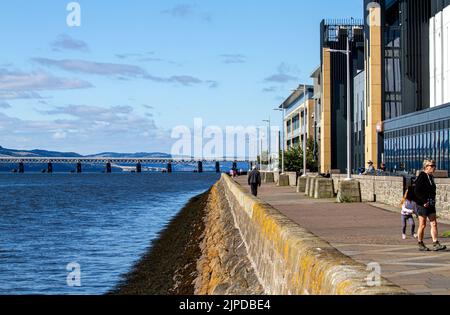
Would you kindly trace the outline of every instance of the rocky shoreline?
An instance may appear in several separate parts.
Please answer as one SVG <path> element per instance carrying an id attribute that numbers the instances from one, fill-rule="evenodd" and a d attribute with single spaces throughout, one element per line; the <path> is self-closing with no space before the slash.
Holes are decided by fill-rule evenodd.
<path id="1" fill-rule="evenodd" d="M 149 251 L 135 266 L 132 270 L 117 287 L 108 294 L 117 295 L 260 295 L 265 293 L 259 282 L 248 258 L 247 251 L 238 230 L 235 226 L 233 216 L 228 202 L 223 191 L 223 184 L 220 180 L 207 192 L 191 199 L 175 218 L 166 227 L 152 244 Z"/>
<path id="2" fill-rule="evenodd" d="M 175 218 L 166 227 L 152 244 L 148 252 L 134 267 L 130 273 L 125 276 L 124 281 L 117 286 L 114 290 L 109 293 L 115 295 L 194 295 L 194 290 L 193 282 L 197 274 L 197 261 L 200 257 L 201 253 L 199 245 L 205 228 L 203 219 L 205 215 L 206 205 L 208 201 L 209 191 L 191 199 Z"/>

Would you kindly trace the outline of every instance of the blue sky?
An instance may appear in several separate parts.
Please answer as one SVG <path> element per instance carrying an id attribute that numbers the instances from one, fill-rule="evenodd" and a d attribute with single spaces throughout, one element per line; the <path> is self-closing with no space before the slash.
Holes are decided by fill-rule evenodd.
<path id="1" fill-rule="evenodd" d="M 134 152 L 141 151 L 169 151 L 174 140 L 170 139 L 171 128 L 180 125 L 193 126 L 193 118 L 201 117 L 205 125 L 232 126 L 259 126 L 270 115 L 275 123 L 281 124 L 280 113 L 273 111 L 299 84 L 304 82 L 319 63 L 319 24 L 322 18 L 360 18 L 363 13 L 363 0 L 334 1 L 330 0 L 303 1 L 299 0 L 264 1 L 246 0 L 213 1 L 121 0 L 91 0 L 77 1 L 81 6 L 81 27 L 68 27 L 66 5 L 71 1 L 55 0 L 25 1 L 2 1 L 0 12 L 0 37 L 2 41 L 0 52 L 0 146 L 12 148 L 31 149 L 37 148 L 92 153 L 104 151 Z"/>

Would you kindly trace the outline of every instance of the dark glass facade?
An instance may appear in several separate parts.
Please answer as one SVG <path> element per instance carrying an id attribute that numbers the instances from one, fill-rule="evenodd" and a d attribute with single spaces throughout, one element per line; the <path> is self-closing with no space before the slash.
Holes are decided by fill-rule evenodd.
<path id="1" fill-rule="evenodd" d="M 382 73 L 383 80 L 382 92 L 384 132 L 379 135 L 383 138 L 383 148 L 378 149 L 382 152 L 382 159 L 389 171 L 407 171 L 413 173 L 422 168 L 422 164 L 425 159 L 436 159 L 438 169 L 450 171 L 449 143 L 450 133 L 450 105 L 446 105 L 430 108 L 430 18 L 450 4 L 450 0 L 376 0 L 381 9 L 383 66 Z M 374 1 L 366 0 L 366 6 Z M 365 35 L 368 39 L 368 30 Z"/>
<path id="2" fill-rule="evenodd" d="M 385 78 L 384 87 L 384 94 L 385 98 L 384 103 L 384 107 L 385 119 L 390 119 L 403 115 L 402 104 L 402 79 L 400 63 L 401 63 L 401 38 L 399 1 L 390 1 L 386 6 L 384 17 L 384 33 L 383 33 Z"/>
<path id="3" fill-rule="evenodd" d="M 385 161 L 387 169 L 391 171 L 397 171 L 404 170 L 413 173 L 422 169 L 422 164 L 425 159 L 434 159 L 437 163 L 437 168 L 441 170 L 450 170 L 450 152 L 449 148 L 450 130 L 450 104 L 438 107 L 385 122 L 385 137 L 384 141 L 385 153 Z"/>
<path id="4" fill-rule="evenodd" d="M 331 169 L 337 169 L 344 173 L 347 168 L 347 97 L 351 98 L 351 107 L 353 112 L 354 108 L 354 85 L 353 78 L 359 73 L 364 70 L 364 26 L 360 20 L 324 20 L 321 24 L 321 51 L 323 54 L 323 48 L 327 48 L 339 50 L 346 50 L 347 46 L 347 37 L 351 38 L 350 46 L 351 52 L 351 63 L 350 67 L 352 80 L 350 89 L 351 94 L 347 96 L 347 62 L 346 55 L 339 53 L 331 53 L 331 158 Z M 363 146 L 356 147 L 352 145 L 353 151 L 360 150 L 355 153 L 360 156 L 364 154 L 364 150 Z M 323 56 L 321 53 L 321 64 L 323 64 Z M 358 132 L 353 129 L 352 133 Z M 352 112 L 351 117 L 355 117 Z M 357 139 L 353 136 L 353 140 Z"/>
<path id="5" fill-rule="evenodd" d="M 429 21 L 432 15 L 432 9 L 436 0 L 365 0 L 365 8 L 377 2 L 381 9 L 383 57 L 383 68 L 382 75 L 384 79 L 383 86 L 383 117 L 387 120 L 429 108 L 430 91 L 429 44 Z M 369 28 L 367 26 L 365 36 L 370 40 Z M 368 13 L 366 9 L 366 19 Z"/>

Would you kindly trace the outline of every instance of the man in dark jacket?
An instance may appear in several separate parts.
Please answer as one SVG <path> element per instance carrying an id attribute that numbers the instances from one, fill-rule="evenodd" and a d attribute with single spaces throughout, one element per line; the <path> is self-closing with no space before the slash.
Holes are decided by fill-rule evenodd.
<path id="1" fill-rule="evenodd" d="M 427 222 L 428 218 L 431 225 L 431 234 L 433 241 L 433 251 L 439 251 L 446 250 L 446 246 L 440 244 L 438 238 L 438 228 L 436 208 L 436 186 L 433 175 L 436 169 L 436 162 L 432 160 L 425 160 L 423 164 L 424 170 L 419 176 L 416 181 L 415 193 L 417 206 L 418 206 L 419 222 L 418 239 L 420 251 L 430 251 L 424 244 L 424 234 Z"/>
<path id="2" fill-rule="evenodd" d="M 248 183 L 251 187 L 252 194 L 256 197 L 258 193 L 258 187 L 262 186 L 261 185 L 261 176 L 256 166 L 254 166 L 252 171 L 248 174 Z"/>

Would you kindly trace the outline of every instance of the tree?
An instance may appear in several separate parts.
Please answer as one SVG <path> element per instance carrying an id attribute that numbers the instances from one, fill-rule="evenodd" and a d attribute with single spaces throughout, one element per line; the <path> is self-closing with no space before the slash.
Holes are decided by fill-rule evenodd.
<path id="1" fill-rule="evenodd" d="M 302 145 L 297 145 L 299 146 L 292 147 L 285 151 L 285 155 L 284 159 L 285 163 L 285 171 L 292 172 L 303 173 L 303 154 Z M 306 155 L 307 169 L 314 172 L 318 170 L 318 162 L 315 158 L 314 149 L 314 140 L 311 136 L 307 141 L 307 151 Z M 281 161 L 281 155 L 280 158 Z"/>
<path id="2" fill-rule="evenodd" d="M 285 171 L 291 172 L 295 172 L 299 173 L 302 172 L 303 168 L 303 151 L 301 147 L 301 146 L 290 147 L 287 151 L 285 151 L 284 159 L 285 167 Z"/>

